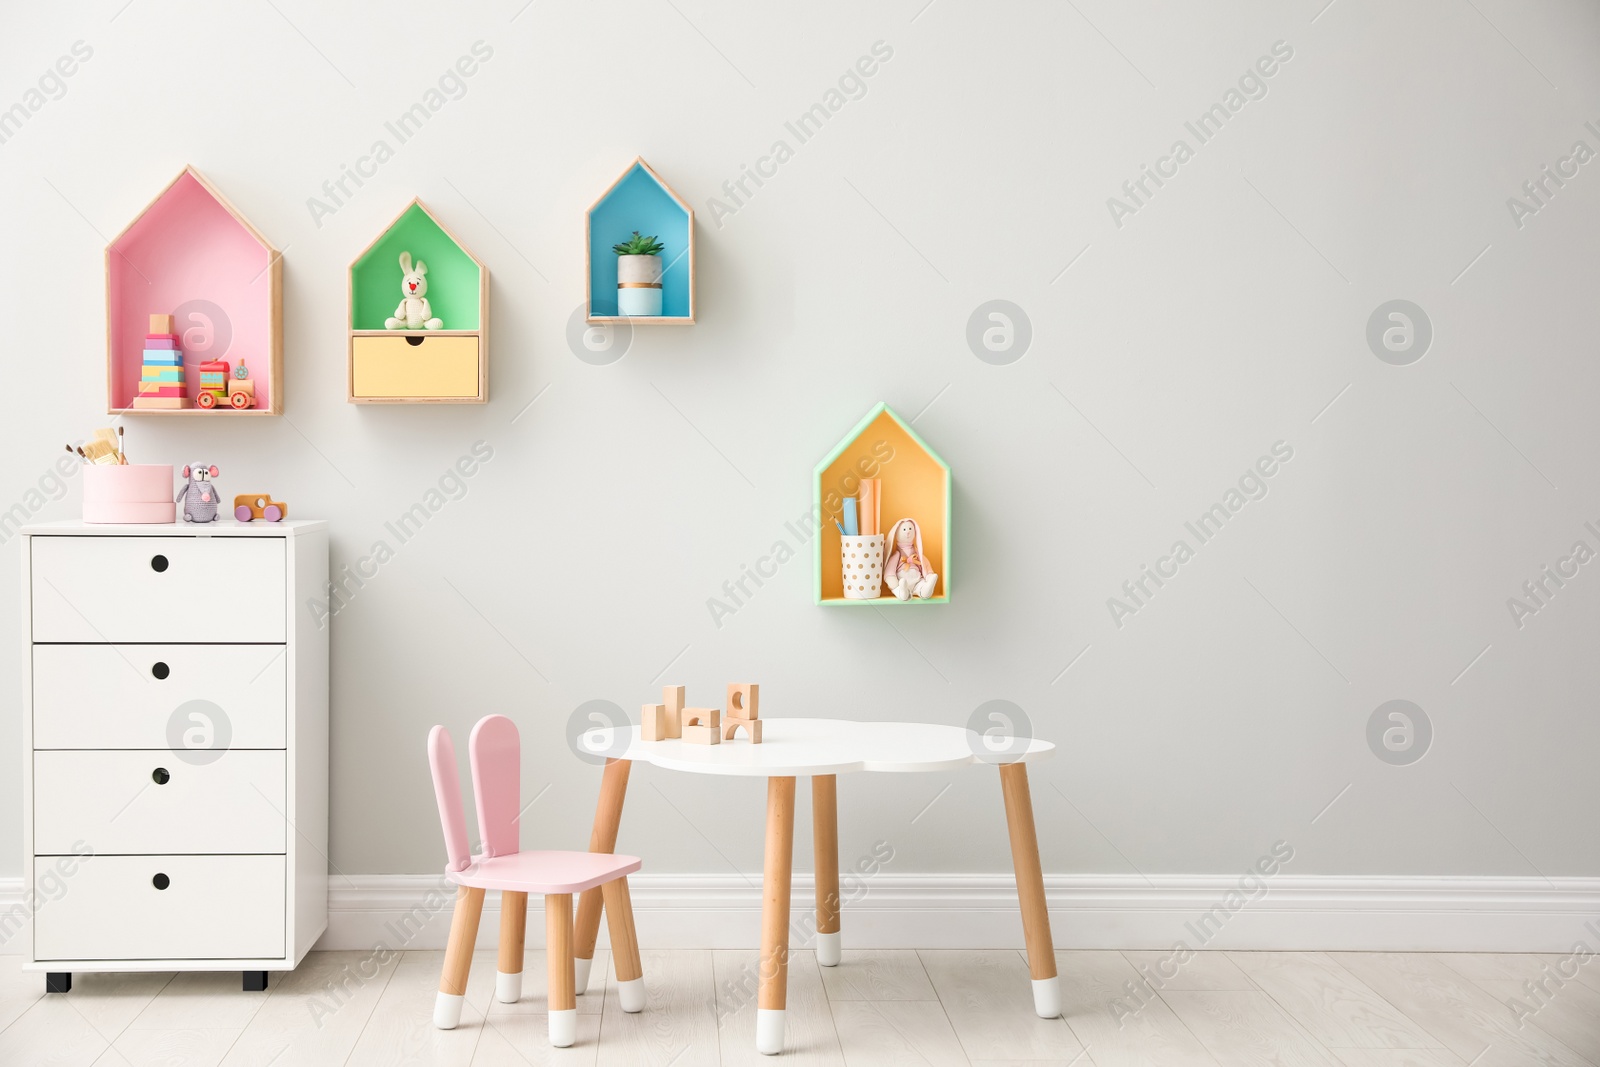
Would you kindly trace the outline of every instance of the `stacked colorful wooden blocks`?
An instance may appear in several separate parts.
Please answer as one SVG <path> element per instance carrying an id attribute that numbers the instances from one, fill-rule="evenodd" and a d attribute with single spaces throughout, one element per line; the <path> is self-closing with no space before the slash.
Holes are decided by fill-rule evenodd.
<path id="1" fill-rule="evenodd" d="M 169 314 L 151 314 L 149 322 L 149 330 L 144 345 L 141 377 L 138 394 L 133 402 L 134 408 L 157 409 L 179 409 L 191 407 L 193 402 L 187 397 L 184 376 L 183 357 L 174 328 L 173 316 Z"/>

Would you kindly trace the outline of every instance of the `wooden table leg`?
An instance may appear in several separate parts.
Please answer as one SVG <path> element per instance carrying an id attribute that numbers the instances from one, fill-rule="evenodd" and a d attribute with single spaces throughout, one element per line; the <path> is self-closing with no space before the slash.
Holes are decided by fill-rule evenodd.
<path id="1" fill-rule="evenodd" d="M 756 1026 L 756 1043 L 758 1052 L 769 1055 L 780 1053 L 783 1045 L 786 1002 L 788 948 L 796 781 L 794 777 L 769 777 L 768 782 L 762 917 L 762 948 L 760 961 Z"/>
<path id="2" fill-rule="evenodd" d="M 646 1000 L 640 956 L 627 877 L 622 877 L 602 885 L 604 908 L 610 934 L 611 953 L 620 1004 L 625 1012 L 636 1013 L 643 1010 Z"/>
<path id="3" fill-rule="evenodd" d="M 501 917 L 496 980 L 496 999 L 503 1003 L 516 1003 L 521 997 L 528 894 L 524 892 L 501 891 Z"/>
<path id="4" fill-rule="evenodd" d="M 1021 761 L 1001 765 L 1000 773 L 1016 881 L 1036 1011 L 1041 1018 L 1055 1018 L 1062 1014 L 1061 998 L 1026 767 Z"/>
<path id="5" fill-rule="evenodd" d="M 440 1029 L 454 1029 L 459 1022 L 485 895 L 485 889 L 458 886 L 451 926 L 434 1012 L 435 1026 Z"/>
<path id="6" fill-rule="evenodd" d="M 841 919 L 840 910 L 837 823 L 837 775 L 814 775 L 811 780 L 813 805 L 814 856 L 817 937 L 816 954 L 819 965 L 829 967 L 837 966 L 841 959 Z"/>
<path id="7" fill-rule="evenodd" d="M 589 847 L 589 852 L 614 853 L 627 785 L 632 762 L 613 758 L 606 761 Z M 595 888 L 582 892 L 578 903 L 574 942 L 576 994 L 585 994 L 596 945 L 603 904 L 602 889 Z"/>
<path id="8" fill-rule="evenodd" d="M 575 1042 L 577 1023 L 573 959 L 573 910 L 571 893 L 546 895 L 544 899 L 547 923 L 548 1031 L 550 1044 L 555 1047 L 569 1047 Z"/>

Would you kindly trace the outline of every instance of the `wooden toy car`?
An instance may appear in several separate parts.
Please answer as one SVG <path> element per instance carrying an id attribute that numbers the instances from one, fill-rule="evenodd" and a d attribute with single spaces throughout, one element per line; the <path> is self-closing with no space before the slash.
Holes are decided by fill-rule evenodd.
<path id="1" fill-rule="evenodd" d="M 270 522 L 277 522 L 287 517 L 287 504 L 274 501 L 265 495 L 251 494 L 242 494 L 235 497 L 234 512 L 236 519 L 241 522 L 248 522 L 258 518 Z"/>

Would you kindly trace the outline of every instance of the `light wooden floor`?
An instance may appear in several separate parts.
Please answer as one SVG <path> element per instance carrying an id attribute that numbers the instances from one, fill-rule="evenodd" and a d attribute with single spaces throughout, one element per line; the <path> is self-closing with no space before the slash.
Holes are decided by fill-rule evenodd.
<path id="1" fill-rule="evenodd" d="M 1081 1067 L 1303 1067 L 1600 1067 L 1600 958 L 1558 987 L 1542 968 L 1560 957 L 1530 955 L 1287 953 L 1201 953 L 1119 1027 L 1112 1000 L 1138 1007 L 1125 986 L 1156 970 L 1161 953 L 1058 952 L 1067 1016 L 1043 1021 L 1032 1014 L 1027 971 L 1020 953 L 1005 951 L 849 951 L 842 966 L 821 970 L 809 952 L 791 961 L 787 1053 L 777 1061 L 753 1052 L 755 952 L 661 951 L 643 954 L 650 1002 L 641 1015 L 624 1015 L 602 976 L 610 961 L 598 953 L 589 995 L 580 998 L 579 1045 L 556 1051 L 546 1045 L 542 953 L 528 952 L 524 997 L 516 1006 L 491 1003 L 495 956 L 477 955 L 461 1027 L 449 1033 L 431 1028 L 431 1012 L 442 952 L 414 951 L 378 958 L 355 952 L 315 953 L 264 993 L 242 993 L 239 974 L 75 975 L 71 994 L 44 996 L 42 975 L 20 973 L 16 957 L 0 957 L 0 1064 L 166 1067 L 423 1064 L 455 1067 L 566 1063 L 605 1067 L 792 1064 L 862 1067 L 1071 1064 Z M 1538 1013 L 1520 1024 L 1508 1004 L 1530 980 L 1547 982 Z"/>

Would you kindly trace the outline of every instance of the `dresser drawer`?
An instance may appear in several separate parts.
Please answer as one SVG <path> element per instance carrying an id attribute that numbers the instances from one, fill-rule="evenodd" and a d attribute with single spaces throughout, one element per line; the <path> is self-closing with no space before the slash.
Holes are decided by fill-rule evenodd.
<path id="1" fill-rule="evenodd" d="M 34 919 L 34 958 L 39 961 L 166 959 L 276 959 L 286 957 L 285 898 L 285 859 L 281 856 L 111 856 L 98 854 L 79 863 L 70 877 L 63 879 L 48 865 L 40 864 L 34 880 L 39 906 Z"/>
<path id="2" fill-rule="evenodd" d="M 36 536 L 31 539 L 32 640 L 36 642 L 284 642 L 286 638 L 286 563 L 282 537 L 184 537 Z"/>
<path id="3" fill-rule="evenodd" d="M 36 749 L 141 749 L 282 748 L 286 746 L 288 649 L 283 645 L 119 645 L 43 644 L 33 646 L 33 744 Z"/>
<path id="4" fill-rule="evenodd" d="M 229 750 L 211 763 L 200 765 L 184 761 L 196 755 L 160 750 L 34 752 L 34 854 L 66 855 L 81 841 L 98 854 L 221 853 L 282 853 L 286 851 L 286 752 Z"/>

